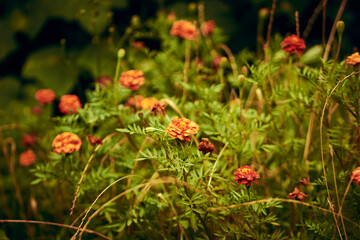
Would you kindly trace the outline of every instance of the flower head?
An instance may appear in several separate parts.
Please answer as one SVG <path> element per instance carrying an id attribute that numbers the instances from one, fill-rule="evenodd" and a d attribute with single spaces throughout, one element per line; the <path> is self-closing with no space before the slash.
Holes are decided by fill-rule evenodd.
<path id="1" fill-rule="evenodd" d="M 81 104 L 80 100 L 77 95 L 63 95 L 60 99 L 59 108 L 61 113 L 68 114 L 73 114 L 78 112 L 78 108 L 82 108 L 82 104 Z"/>
<path id="2" fill-rule="evenodd" d="M 35 94 L 35 98 L 39 103 L 40 104 L 45 105 L 43 104 L 51 103 L 55 100 L 56 96 L 53 90 L 49 89 L 39 89 Z"/>
<path id="3" fill-rule="evenodd" d="M 287 196 L 290 198 L 294 198 L 298 200 L 303 200 L 304 198 L 310 196 L 308 195 L 307 195 L 302 192 L 297 188 L 295 188 L 295 190 Z"/>
<path id="4" fill-rule="evenodd" d="M 107 87 L 112 85 L 113 83 L 113 81 L 111 77 L 109 76 L 103 75 L 105 76 L 102 76 L 98 77 L 95 81 L 98 85 L 99 83 L 100 88 L 103 89 Z"/>
<path id="5" fill-rule="evenodd" d="M 260 178 L 260 177 L 258 173 L 252 168 L 249 166 L 245 166 L 238 168 L 234 173 L 234 180 L 239 184 L 245 184 L 246 188 L 250 186 L 252 182 L 257 183 L 257 180 L 255 180 Z"/>
<path id="6" fill-rule="evenodd" d="M 354 53 L 350 56 L 347 57 L 346 60 L 345 59 L 347 65 L 354 65 L 354 66 L 359 64 L 360 62 L 360 57 L 359 52 L 356 52 Z"/>
<path id="7" fill-rule="evenodd" d="M 167 21 L 172 22 L 176 20 L 176 15 L 174 11 L 170 12 L 167 16 Z"/>
<path id="8" fill-rule="evenodd" d="M 102 145 L 103 143 L 102 139 L 98 137 L 94 136 L 87 136 L 88 139 L 90 144 L 93 145 L 93 146 L 99 144 L 97 145 Z"/>
<path id="9" fill-rule="evenodd" d="M 22 144 L 26 147 L 28 147 L 34 145 L 36 141 L 34 134 L 27 134 L 23 136 L 22 140 Z"/>
<path id="10" fill-rule="evenodd" d="M 19 162 L 21 166 L 28 166 L 34 163 L 36 159 L 36 157 L 35 153 L 31 150 L 27 150 L 27 151 L 21 153 L 19 157 Z"/>
<path id="11" fill-rule="evenodd" d="M 166 104 L 160 101 L 156 101 L 151 110 L 151 114 L 153 114 L 157 115 L 158 112 L 162 113 L 163 116 L 165 116 L 165 110 Z"/>
<path id="12" fill-rule="evenodd" d="M 171 123 L 170 123 L 165 131 L 165 133 L 169 134 L 171 138 L 178 139 L 188 141 L 190 141 L 190 136 L 197 133 L 199 131 L 199 127 L 197 123 L 190 120 L 186 118 L 180 118 L 176 116 L 176 117 L 173 118 Z"/>
<path id="13" fill-rule="evenodd" d="M 196 27 L 194 24 L 188 21 L 184 20 L 178 20 L 173 23 L 170 33 L 171 36 L 179 36 L 182 38 L 189 40 L 194 40 L 197 36 L 198 35 Z"/>
<path id="14" fill-rule="evenodd" d="M 130 97 L 125 105 L 125 106 L 130 107 L 135 107 L 135 109 L 141 109 L 142 107 L 142 101 L 144 98 L 143 96 L 139 95 L 135 95 L 134 97 Z"/>
<path id="15" fill-rule="evenodd" d="M 135 49 L 140 50 L 145 48 L 145 42 L 141 41 L 135 41 L 133 42 L 132 43 L 132 44 L 134 48 Z"/>
<path id="16" fill-rule="evenodd" d="M 201 25 L 201 30 L 204 36 L 208 36 L 212 35 L 215 29 L 215 22 L 216 21 L 210 20 L 206 22 L 203 22 Z"/>
<path id="17" fill-rule="evenodd" d="M 123 86 L 132 90 L 136 90 L 141 86 L 139 85 L 143 85 L 145 81 L 145 79 L 143 76 L 143 72 L 140 70 L 127 70 L 129 71 L 122 72 L 121 76 L 119 80 L 119 83 Z"/>
<path id="18" fill-rule="evenodd" d="M 151 110 L 156 102 L 159 101 L 155 98 L 151 97 L 147 98 L 145 98 L 141 101 L 141 105 L 142 109 L 147 110 Z"/>
<path id="19" fill-rule="evenodd" d="M 303 178 L 299 183 L 301 185 L 306 186 L 310 185 L 310 181 L 308 176 L 307 178 Z"/>
<path id="20" fill-rule="evenodd" d="M 287 52 L 293 53 L 302 54 L 306 48 L 306 47 L 305 43 L 303 39 L 294 34 L 292 35 L 287 37 L 282 41 L 280 45 L 282 46 L 284 51 L 289 51 Z"/>
<path id="21" fill-rule="evenodd" d="M 31 113 L 35 115 L 39 115 L 42 114 L 42 108 L 39 106 L 33 106 L 32 110 L 31 108 Z"/>
<path id="22" fill-rule="evenodd" d="M 352 173 L 351 177 L 352 181 L 353 181 L 357 184 L 360 185 L 360 167 L 359 167 L 355 169 Z"/>
<path id="23" fill-rule="evenodd" d="M 208 138 L 202 138 L 202 140 L 199 145 L 198 148 L 199 152 L 200 151 L 204 154 L 209 153 L 210 151 L 210 153 L 214 151 L 214 145 L 210 142 Z"/>
<path id="24" fill-rule="evenodd" d="M 53 150 L 56 154 L 65 153 L 71 153 L 75 151 L 79 151 L 80 148 L 82 143 L 81 139 L 75 134 L 69 132 L 65 132 L 60 134 L 55 137 L 52 143 Z"/>

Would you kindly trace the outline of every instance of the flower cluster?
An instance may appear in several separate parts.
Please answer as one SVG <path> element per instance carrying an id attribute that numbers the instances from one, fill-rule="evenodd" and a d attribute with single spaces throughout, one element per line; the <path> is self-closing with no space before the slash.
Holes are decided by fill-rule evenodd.
<path id="1" fill-rule="evenodd" d="M 359 185 L 360 185 L 360 167 L 359 167 L 355 169 L 352 173 L 351 177 L 352 181 Z"/>
<path id="2" fill-rule="evenodd" d="M 234 173 L 234 180 L 239 184 L 245 184 L 246 188 L 250 186 L 252 182 L 257 183 L 257 180 L 255 180 L 260 178 L 259 174 L 251 167 L 249 166 L 245 166 L 238 168 Z"/>
<path id="3" fill-rule="evenodd" d="M 173 23 L 170 33 L 171 36 L 180 36 L 180 37 L 188 40 L 192 40 L 196 39 L 197 35 L 198 35 L 196 27 L 194 24 L 188 21 L 184 20 L 178 20 Z"/>
<path id="4" fill-rule="evenodd" d="M 82 104 L 81 104 L 80 100 L 77 95 L 65 95 L 60 98 L 59 108 L 61 113 L 66 114 L 72 114 L 77 113 L 79 108 L 82 108 Z"/>
<path id="5" fill-rule="evenodd" d="M 176 117 L 173 118 L 171 123 L 170 123 L 165 131 L 165 133 L 169 135 L 173 138 L 188 141 L 192 140 L 188 137 L 195 134 L 199 131 L 199 127 L 197 123 L 190 120 L 186 118 L 180 118 L 176 116 Z"/>
<path id="6" fill-rule="evenodd" d="M 75 151 L 79 151 L 80 148 L 82 143 L 81 139 L 75 134 L 69 132 L 65 132 L 60 134 L 55 137 L 52 143 L 53 151 L 57 154 L 64 153 L 64 154 L 68 153 L 72 153 Z"/>
<path id="7" fill-rule="evenodd" d="M 306 48 L 306 47 L 305 43 L 303 39 L 294 34 L 292 35 L 287 37 L 282 41 L 280 45 L 282 46 L 284 51 L 289 51 L 287 52 L 293 53 L 302 54 Z"/>
<path id="8" fill-rule="evenodd" d="M 35 98 L 39 103 L 40 104 L 44 105 L 48 103 L 52 103 L 55 100 L 56 96 L 54 91 L 50 89 L 39 89 L 35 94 Z"/>
<path id="9" fill-rule="evenodd" d="M 354 66 L 360 63 L 360 57 L 359 52 L 355 52 L 357 53 L 354 53 L 346 58 L 346 60 L 345 60 L 347 65 L 354 65 Z"/>
<path id="10" fill-rule="evenodd" d="M 298 200 L 303 200 L 304 198 L 310 196 L 308 195 L 307 195 L 299 190 L 299 189 L 295 187 L 294 191 L 287 196 L 290 198 L 294 198 Z"/>
<path id="11" fill-rule="evenodd" d="M 132 90 L 136 90 L 142 85 L 145 83 L 145 79 L 143 76 L 143 72 L 140 70 L 127 70 L 129 71 L 122 72 L 121 76 L 119 80 L 119 83 L 123 86 Z"/>
<path id="12" fill-rule="evenodd" d="M 28 166 L 34 163 L 36 159 L 36 157 L 35 153 L 31 150 L 27 150 L 27 151 L 21 153 L 19 157 L 19 162 L 21 166 Z"/>

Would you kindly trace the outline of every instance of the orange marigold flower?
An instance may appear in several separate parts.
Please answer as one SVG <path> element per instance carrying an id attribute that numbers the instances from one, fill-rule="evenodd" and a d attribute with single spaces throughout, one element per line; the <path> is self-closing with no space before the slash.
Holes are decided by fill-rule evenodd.
<path id="1" fill-rule="evenodd" d="M 73 114 L 78 112 L 77 110 L 78 108 L 82 108 L 82 104 L 81 104 L 80 100 L 77 95 L 65 95 L 60 98 L 59 108 L 61 113 L 68 114 Z"/>
<path id="2" fill-rule="evenodd" d="M 22 140 L 22 144 L 26 147 L 28 147 L 34 145 L 36 141 L 34 134 L 27 134 L 23 136 Z"/>
<path id="3" fill-rule="evenodd" d="M 127 71 L 122 73 L 120 79 L 119 78 L 119 83 L 123 86 L 132 90 L 136 90 L 141 86 L 139 85 L 143 85 L 145 81 L 145 79 L 143 76 L 143 72 L 140 70 L 129 70 Z"/>
<path id="4" fill-rule="evenodd" d="M 198 150 L 202 152 L 203 154 L 210 153 L 208 152 L 212 153 L 214 150 L 214 145 L 210 142 L 208 138 L 202 138 L 202 140 L 199 145 L 198 148 Z"/>
<path id="5" fill-rule="evenodd" d="M 111 77 L 109 76 L 103 75 L 105 76 L 102 76 L 98 77 L 95 81 L 98 85 L 99 83 L 100 88 L 103 89 L 107 87 L 112 85 L 113 83 L 113 81 Z"/>
<path id="6" fill-rule="evenodd" d="M 141 101 L 141 105 L 142 109 L 147 110 L 148 110 L 152 109 L 154 105 L 158 100 L 156 98 L 150 97 L 149 98 L 145 98 Z"/>
<path id="7" fill-rule="evenodd" d="M 250 186 L 252 182 L 257 183 L 257 180 L 255 180 L 260 178 L 259 174 L 251 167 L 249 166 L 244 166 L 239 168 L 238 167 L 237 171 L 234 171 L 234 180 L 239 184 L 245 184 L 246 188 Z"/>
<path id="8" fill-rule="evenodd" d="M 360 57 L 359 52 L 355 52 L 357 53 L 354 53 L 350 56 L 347 57 L 346 60 L 345 59 L 347 65 L 356 65 L 360 63 Z"/>
<path id="9" fill-rule="evenodd" d="M 65 153 L 72 153 L 75 151 L 79 151 L 80 148 L 82 143 L 81 139 L 75 134 L 69 132 L 65 132 L 60 134 L 55 137 L 52 143 L 53 150 L 56 154 Z"/>
<path id="10" fill-rule="evenodd" d="M 161 112 L 164 117 L 165 113 L 165 110 L 166 104 L 160 101 L 157 101 L 153 106 L 151 112 L 151 114 L 153 114 L 157 115 L 157 112 Z"/>
<path id="11" fill-rule="evenodd" d="M 167 16 L 167 20 L 170 22 L 172 22 L 176 20 L 176 16 L 175 12 L 171 11 L 173 12 L 170 12 Z"/>
<path id="12" fill-rule="evenodd" d="M 36 159 L 36 157 L 35 153 L 31 150 L 27 150 L 27 151 L 21 153 L 19 157 L 19 162 L 21 166 L 28 166 L 34 163 Z"/>
<path id="13" fill-rule="evenodd" d="M 88 139 L 91 145 L 93 145 L 93 146 L 98 144 L 101 145 L 103 144 L 103 142 L 101 138 L 94 136 L 87 136 Z"/>
<path id="14" fill-rule="evenodd" d="M 179 36 L 182 38 L 189 40 L 194 40 L 197 36 L 197 31 L 196 26 L 192 23 L 188 21 L 184 20 L 178 20 L 173 23 L 170 33 L 171 36 Z"/>
<path id="15" fill-rule="evenodd" d="M 197 123 L 190 120 L 186 118 L 180 118 L 176 116 L 176 117 L 173 118 L 171 123 L 170 123 L 165 131 L 165 133 L 169 134 L 171 138 L 178 139 L 187 141 L 191 141 L 189 136 L 196 134 L 199 130 L 199 127 Z"/>
<path id="16" fill-rule="evenodd" d="M 353 181 L 357 184 L 360 185 L 360 167 L 359 167 L 355 169 L 352 173 L 351 177 L 352 181 Z"/>
<path id="17" fill-rule="evenodd" d="M 43 104 L 51 103 L 55 100 L 56 96 L 54 91 L 50 89 L 39 89 L 35 94 L 35 98 L 39 103 L 40 104 L 45 105 Z"/>
<path id="18" fill-rule="evenodd" d="M 283 46 L 283 50 L 292 53 L 302 54 L 306 48 L 306 47 L 305 43 L 303 39 L 294 34 L 292 35 L 287 37 L 282 41 L 280 45 Z"/>
<path id="19" fill-rule="evenodd" d="M 201 30 L 204 36 L 211 36 L 209 35 L 213 34 L 215 27 L 215 21 L 211 20 L 210 20 L 206 22 L 203 22 L 201 25 Z"/>
<path id="20" fill-rule="evenodd" d="M 297 188 L 295 186 L 295 190 L 287 196 L 290 198 L 294 198 L 298 200 L 303 200 L 304 198 L 310 196 L 308 195 L 307 195 L 302 192 Z"/>

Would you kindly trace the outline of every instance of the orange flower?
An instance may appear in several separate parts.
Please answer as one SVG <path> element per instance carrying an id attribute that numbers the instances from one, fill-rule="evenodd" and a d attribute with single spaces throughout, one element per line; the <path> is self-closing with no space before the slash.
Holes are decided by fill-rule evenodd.
<path id="1" fill-rule="evenodd" d="M 171 138 L 177 139 L 177 138 L 181 140 L 190 141 L 190 137 L 188 136 L 195 134 L 199 131 L 199 127 L 197 123 L 190 120 L 186 118 L 180 118 L 176 116 L 172 120 L 172 121 L 169 125 L 165 131 L 165 133 L 169 134 Z"/>
<path id="2" fill-rule="evenodd" d="M 192 23 L 188 21 L 184 20 L 178 20 L 173 23 L 170 33 L 171 36 L 179 36 L 182 38 L 189 40 L 193 40 L 197 37 L 197 33 L 196 26 Z"/>
<path id="3" fill-rule="evenodd" d="M 119 78 L 119 83 L 123 86 L 132 90 L 136 90 L 140 87 L 139 86 L 144 84 L 145 80 L 145 79 L 143 76 L 143 72 L 140 70 L 129 70 L 127 71 L 122 73 L 120 79 Z"/>
<path id="4" fill-rule="evenodd" d="M 157 101 L 153 106 L 151 112 L 151 114 L 153 114 L 157 115 L 157 112 L 161 112 L 164 117 L 165 113 L 165 107 L 166 107 L 165 103 L 161 102 L 162 101 Z"/>
<path id="5" fill-rule="evenodd" d="M 257 183 L 257 180 L 255 180 L 260 178 L 260 177 L 258 173 L 252 168 L 249 166 L 245 166 L 238 168 L 234 173 L 234 180 L 239 184 L 245 184 L 246 188 L 250 186 L 252 182 Z"/>
<path id="6" fill-rule="evenodd" d="M 204 36 L 208 36 L 212 34 L 213 34 L 215 27 L 215 21 L 211 20 L 210 20 L 206 22 L 203 22 L 201 25 L 201 29 Z"/>
<path id="7" fill-rule="evenodd" d="M 355 169 L 352 173 L 351 177 L 352 181 L 353 181 L 357 184 L 360 185 L 360 167 L 359 167 Z"/>
<path id="8" fill-rule="evenodd" d="M 77 95 L 65 95 L 60 98 L 59 108 L 61 113 L 68 114 L 73 114 L 78 112 L 77 110 L 78 108 L 82 108 L 82 105 Z"/>
<path id="9" fill-rule="evenodd" d="M 306 48 L 305 43 L 303 39 L 294 34 L 292 35 L 287 37 L 282 41 L 280 45 L 283 46 L 283 50 L 292 53 L 302 54 Z"/>
<path id="10" fill-rule="evenodd" d="M 354 53 L 350 56 L 347 57 L 346 60 L 345 59 L 347 65 L 356 65 L 360 63 L 360 57 L 359 52 L 355 52 L 357 53 Z"/>
<path id="11" fill-rule="evenodd" d="M 75 134 L 69 132 L 65 132 L 60 134 L 55 137 L 52 143 L 53 150 L 56 154 L 63 153 L 71 153 L 75 151 L 79 151 L 80 148 L 82 143 L 81 139 Z"/>
<path id="12" fill-rule="evenodd" d="M 210 142 L 208 138 L 202 138 L 202 140 L 199 145 L 198 148 L 198 150 L 202 152 L 205 156 L 205 154 L 210 152 L 211 154 L 214 150 L 214 145 Z"/>
<path id="13" fill-rule="evenodd" d="M 22 140 L 22 144 L 26 147 L 28 147 L 34 145 L 36 141 L 35 136 L 32 134 L 27 134 L 23 136 Z"/>
<path id="14" fill-rule="evenodd" d="M 302 192 L 297 188 L 295 188 L 295 190 L 287 196 L 290 198 L 294 198 L 298 200 L 303 200 L 304 198 L 310 196 L 308 195 L 307 195 Z"/>
<path id="15" fill-rule="evenodd" d="M 27 150 L 27 151 L 21 153 L 19 157 L 19 162 L 21 166 L 28 166 L 34 163 L 36 159 L 36 157 L 35 153 L 31 150 Z"/>
<path id="16" fill-rule="evenodd" d="M 142 109 L 147 110 L 148 110 L 152 109 L 154 105 L 158 100 L 156 98 L 150 97 L 149 98 L 145 98 L 141 101 L 141 105 Z"/>
<path id="17" fill-rule="evenodd" d="M 87 136 L 88 139 L 91 145 L 93 145 L 93 146 L 98 144 L 101 145 L 103 144 L 103 142 L 101 138 L 94 136 Z"/>
<path id="18" fill-rule="evenodd" d="M 39 89 L 35 94 L 35 98 L 39 103 L 40 104 L 45 105 L 43 104 L 51 103 L 55 100 L 56 96 L 53 90 L 49 89 Z"/>
<path id="19" fill-rule="evenodd" d="M 172 22 L 176 20 L 176 16 L 175 12 L 171 11 L 173 12 L 170 12 L 167 16 L 167 21 Z"/>

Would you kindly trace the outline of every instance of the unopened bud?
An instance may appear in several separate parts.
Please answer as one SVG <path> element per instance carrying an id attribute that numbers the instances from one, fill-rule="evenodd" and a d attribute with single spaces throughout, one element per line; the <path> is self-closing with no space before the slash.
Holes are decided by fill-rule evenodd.
<path id="1" fill-rule="evenodd" d="M 259 11 L 259 18 L 264 19 L 268 17 L 269 16 L 270 10 L 267 8 L 261 8 Z"/>
<path id="2" fill-rule="evenodd" d="M 336 28 L 339 35 L 342 35 L 343 31 L 344 33 L 345 23 L 342 21 L 338 21 L 336 25 Z"/>
<path id="3" fill-rule="evenodd" d="M 118 54 L 117 53 L 118 58 L 123 58 L 125 55 L 125 50 L 123 49 L 119 49 Z"/>
<path id="4" fill-rule="evenodd" d="M 188 5 L 189 11 L 194 12 L 197 10 L 197 4 L 194 2 L 193 2 Z"/>
<path id="5" fill-rule="evenodd" d="M 241 70 L 244 75 L 246 76 L 250 73 L 249 72 L 248 68 L 244 65 L 245 66 L 242 66 Z"/>
<path id="6" fill-rule="evenodd" d="M 131 26 L 136 27 L 138 27 L 140 24 L 140 20 L 139 16 L 135 15 L 131 18 Z"/>

